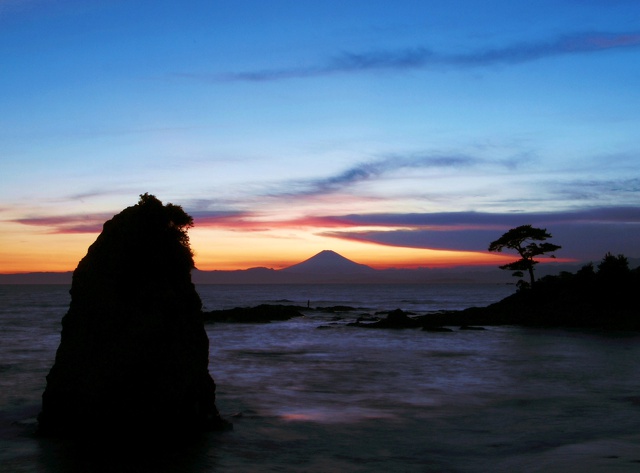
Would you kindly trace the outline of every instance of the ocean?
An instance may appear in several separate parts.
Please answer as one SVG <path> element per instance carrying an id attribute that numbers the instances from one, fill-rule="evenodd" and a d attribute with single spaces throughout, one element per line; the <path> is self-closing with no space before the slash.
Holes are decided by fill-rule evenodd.
<path id="1" fill-rule="evenodd" d="M 400 308 L 418 314 L 490 304 L 513 292 L 513 286 L 497 285 L 209 285 L 197 286 L 206 310 L 279 303 L 315 307 L 350 306 L 358 309 L 352 312 L 307 311 L 301 319 L 257 325 L 223 324 L 206 325 L 210 341 L 210 371 L 217 384 L 217 407 L 234 425 L 233 431 L 205 434 L 199 443 L 173 449 L 119 445 L 116 439 L 108 445 L 82 446 L 72 442 L 34 437 L 42 392 L 59 343 L 60 321 L 69 304 L 68 286 L 0 286 L 0 472 L 511 472 L 640 472 L 640 334 L 632 333 L 488 326 L 486 331 L 423 332 L 419 330 L 370 330 L 346 326 L 359 315 Z"/>

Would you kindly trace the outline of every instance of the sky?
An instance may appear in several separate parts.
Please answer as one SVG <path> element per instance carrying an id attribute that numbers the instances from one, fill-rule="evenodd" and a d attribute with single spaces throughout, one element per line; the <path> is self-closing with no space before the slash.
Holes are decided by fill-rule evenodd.
<path id="1" fill-rule="evenodd" d="M 108 219 L 149 192 L 165 203 L 181 205 L 196 221 L 189 234 L 199 270 L 289 267 L 327 248 L 375 268 L 505 264 L 514 256 L 487 252 L 488 244 L 510 228 L 526 224 L 547 229 L 561 249 L 555 254 L 560 261 L 597 262 L 608 252 L 640 258 L 640 3 L 636 0 L 389 0 L 212 0 L 203 1 L 0 0 L 0 273 L 73 270 Z"/>

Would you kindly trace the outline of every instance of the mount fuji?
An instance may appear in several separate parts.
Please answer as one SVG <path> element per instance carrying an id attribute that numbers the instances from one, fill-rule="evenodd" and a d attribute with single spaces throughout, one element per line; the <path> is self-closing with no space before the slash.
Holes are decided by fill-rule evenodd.
<path id="1" fill-rule="evenodd" d="M 197 284 L 404 284 L 437 283 L 461 283 L 491 281 L 508 281 L 509 277 L 502 271 L 496 271 L 496 268 L 466 267 L 434 269 L 428 268 L 402 269 L 377 269 L 353 261 L 331 250 L 324 250 L 301 262 L 279 270 L 261 267 L 232 271 L 192 271 L 192 281 Z"/>
<path id="2" fill-rule="evenodd" d="M 279 271 L 280 273 L 297 274 L 335 275 L 356 274 L 364 274 L 376 272 L 376 270 L 366 265 L 357 263 L 331 250 L 325 250 L 300 263 L 290 266 Z"/>

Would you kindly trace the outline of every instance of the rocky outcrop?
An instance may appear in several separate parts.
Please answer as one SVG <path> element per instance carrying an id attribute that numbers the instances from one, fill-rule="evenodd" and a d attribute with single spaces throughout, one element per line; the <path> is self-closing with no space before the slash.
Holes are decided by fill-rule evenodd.
<path id="1" fill-rule="evenodd" d="M 587 265 L 574 274 L 567 272 L 563 272 L 556 276 L 547 276 L 537 281 L 533 287 L 521 290 L 487 307 L 474 307 L 459 311 L 444 312 L 428 315 L 428 320 L 435 325 L 451 325 L 470 326 L 513 325 L 537 327 L 554 327 L 605 330 L 619 330 L 640 331 L 640 313 L 638 309 L 638 295 L 640 291 L 640 268 L 629 270 L 627 259 L 622 255 L 614 256 L 608 253 L 599 265 L 597 273 L 592 265 Z"/>
<path id="2" fill-rule="evenodd" d="M 410 318 L 408 313 L 400 309 L 396 309 L 387 313 L 387 317 L 374 323 L 360 323 L 360 319 L 355 323 L 347 324 L 350 326 L 356 326 L 366 328 L 404 329 L 421 327 L 424 323 L 411 317 Z"/>
<path id="3" fill-rule="evenodd" d="M 187 435 L 194 432 L 226 426 L 215 405 L 215 384 L 208 371 L 209 342 L 201 317 L 201 301 L 190 278 L 193 260 L 186 231 L 192 224 L 192 218 L 178 206 L 164 205 L 152 195 L 144 194 L 137 205 L 127 208 L 104 224 L 103 230 L 73 273 L 70 308 L 62 321 L 62 334 L 54 365 L 48 375 L 38 427 L 42 434 L 160 436 Z"/>

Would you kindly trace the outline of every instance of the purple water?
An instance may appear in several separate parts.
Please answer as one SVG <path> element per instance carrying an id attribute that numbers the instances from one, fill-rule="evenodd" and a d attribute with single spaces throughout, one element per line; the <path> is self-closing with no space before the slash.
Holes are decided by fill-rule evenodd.
<path id="1" fill-rule="evenodd" d="M 640 336 L 635 334 L 529 329 L 502 327 L 479 332 L 428 333 L 417 330 L 365 330 L 344 325 L 363 312 L 401 308 L 418 312 L 488 304 L 512 292 L 512 287 L 493 286 L 198 286 L 206 309 L 288 301 L 300 305 L 322 306 L 347 305 L 363 308 L 355 313 L 338 314 L 307 312 L 304 318 L 263 325 L 207 325 L 211 345 L 210 370 L 218 386 L 217 406 L 235 424 L 232 432 L 207 434 L 197 446 L 140 451 L 132 458 L 109 445 L 89 452 L 71 443 L 36 439 L 31 435 L 45 381 L 59 341 L 60 320 L 70 300 L 65 286 L 0 286 L 0 470 L 10 472 L 110 471 L 249 472 L 405 471 L 409 472 L 640 471 Z"/>

